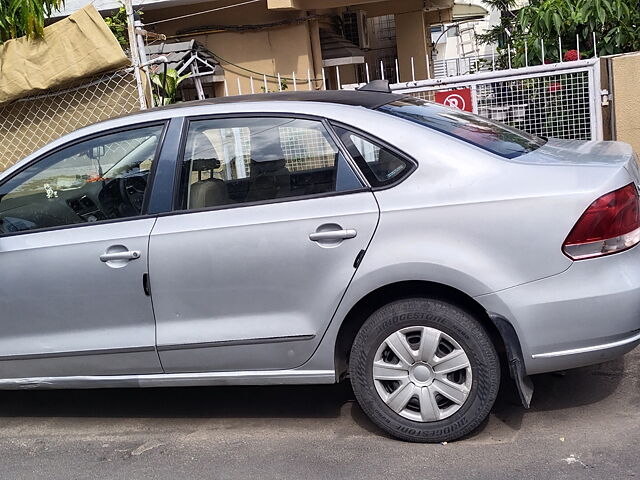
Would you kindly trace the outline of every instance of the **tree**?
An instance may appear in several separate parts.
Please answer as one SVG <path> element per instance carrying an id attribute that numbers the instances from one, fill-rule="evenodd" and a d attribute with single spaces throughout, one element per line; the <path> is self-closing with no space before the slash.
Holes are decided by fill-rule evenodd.
<path id="1" fill-rule="evenodd" d="M 594 50 L 593 33 L 596 34 L 598 54 L 604 55 L 630 52 L 640 50 L 640 0 L 531 0 L 529 4 L 517 12 L 513 12 L 514 2 L 510 0 L 485 0 L 485 3 L 501 11 L 502 15 L 501 23 L 479 39 L 484 43 L 498 43 L 500 55 L 504 58 L 508 47 L 512 49 L 512 66 L 523 66 L 525 62 L 525 45 L 526 43 L 529 63 L 557 62 L 562 57 L 577 59 L 577 52 L 571 52 L 567 55 L 568 50 L 576 50 L 579 42 L 581 56 L 592 56 Z M 499 43 L 500 35 L 509 38 L 507 42 Z M 544 58 L 543 58 L 541 39 L 544 39 Z M 559 48 L 559 37 L 562 43 L 562 52 Z"/>
<path id="2" fill-rule="evenodd" d="M 45 19 L 49 17 L 53 12 L 61 9 L 64 5 L 64 0 L 0 0 L 0 44 L 7 40 L 24 36 L 32 38 L 38 38 L 42 36 L 43 32 Z"/>

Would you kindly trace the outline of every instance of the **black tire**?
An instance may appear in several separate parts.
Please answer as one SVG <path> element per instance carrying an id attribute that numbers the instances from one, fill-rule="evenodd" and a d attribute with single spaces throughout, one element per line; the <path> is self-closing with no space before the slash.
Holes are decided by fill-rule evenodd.
<path id="1" fill-rule="evenodd" d="M 416 298 L 397 301 L 381 307 L 366 320 L 357 335 L 352 346 L 349 364 L 350 378 L 355 395 L 362 409 L 375 424 L 394 437 L 405 441 L 431 443 L 455 440 L 475 430 L 488 415 L 495 401 L 500 385 L 500 362 L 492 341 L 479 322 L 468 312 L 444 301 L 433 299 Z M 439 420 L 423 422 L 410 420 L 390 408 L 384 401 L 376 389 L 373 374 L 373 362 L 379 348 L 388 337 L 398 330 L 415 326 L 424 326 L 438 329 L 459 344 L 468 358 L 471 371 L 471 385 L 465 400 L 451 416 Z"/>

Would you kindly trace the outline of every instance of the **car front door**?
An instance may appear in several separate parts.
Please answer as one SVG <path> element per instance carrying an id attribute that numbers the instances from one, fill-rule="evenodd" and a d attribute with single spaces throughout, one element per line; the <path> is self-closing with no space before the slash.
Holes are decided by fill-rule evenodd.
<path id="1" fill-rule="evenodd" d="M 159 124 L 94 136 L 60 149 L 38 160 L 3 182 L 0 189 L 0 378 L 52 377 L 157 373 L 162 371 L 155 347 L 155 325 L 150 297 L 144 293 L 143 281 L 147 272 L 148 241 L 155 219 L 141 217 L 151 167 L 155 160 L 164 126 Z"/>
<path id="2" fill-rule="evenodd" d="M 377 224 L 379 212 L 374 196 L 356 175 L 321 121 L 266 116 L 261 118 L 198 119 L 190 121 L 181 164 L 182 171 L 178 210 L 172 215 L 159 217 L 150 238 L 150 270 L 152 295 L 157 325 L 158 352 L 166 372 L 194 372 L 242 370 L 289 369 L 303 364 L 315 350 L 356 270 L 358 262 L 370 242 Z"/>

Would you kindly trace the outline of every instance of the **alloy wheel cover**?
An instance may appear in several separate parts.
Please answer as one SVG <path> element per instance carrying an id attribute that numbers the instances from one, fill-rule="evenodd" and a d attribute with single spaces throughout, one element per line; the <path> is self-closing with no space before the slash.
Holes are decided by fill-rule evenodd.
<path id="1" fill-rule="evenodd" d="M 397 414 L 412 421 L 423 422 L 433 422 L 445 419 L 458 411 L 468 399 L 472 384 L 472 370 L 468 356 L 460 344 L 449 335 L 436 328 L 421 326 L 413 326 L 400 329 L 387 337 L 377 349 L 373 363 L 373 379 L 376 390 L 383 402 Z"/>

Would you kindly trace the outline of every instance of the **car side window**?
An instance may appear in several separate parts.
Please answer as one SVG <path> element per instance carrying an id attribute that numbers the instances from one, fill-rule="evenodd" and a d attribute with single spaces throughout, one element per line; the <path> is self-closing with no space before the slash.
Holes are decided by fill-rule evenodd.
<path id="1" fill-rule="evenodd" d="M 388 149 L 362 136 L 341 127 L 334 127 L 336 132 L 352 157 L 356 162 L 371 185 L 374 187 L 384 186 L 395 182 L 399 180 L 410 172 L 412 168 L 412 164 L 402 157 Z"/>
<path id="2" fill-rule="evenodd" d="M 137 129 L 108 134 L 83 141 L 57 151 L 32 164 L 0 186 L 0 233 L 11 233 L 136 216 L 141 214 L 144 199 L 148 184 L 150 169 L 155 158 L 164 125 L 156 125 Z"/>
<path id="3" fill-rule="evenodd" d="M 288 198 L 357 190 L 363 187 L 338 149 L 322 123 L 318 121 L 276 117 L 259 118 L 236 118 L 195 120 L 190 122 L 184 150 L 179 204 L 180 208 L 190 210 L 269 201 Z"/>

